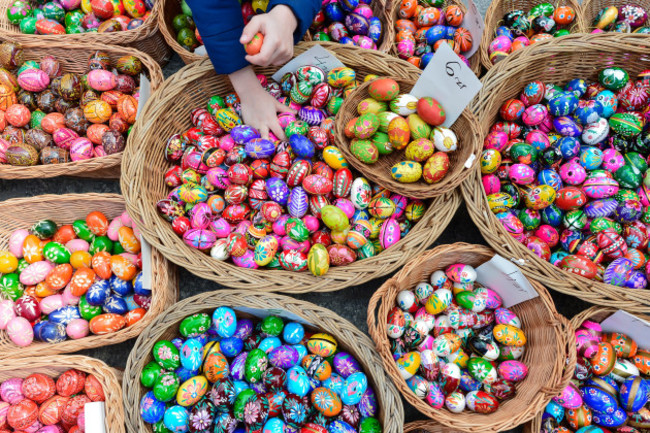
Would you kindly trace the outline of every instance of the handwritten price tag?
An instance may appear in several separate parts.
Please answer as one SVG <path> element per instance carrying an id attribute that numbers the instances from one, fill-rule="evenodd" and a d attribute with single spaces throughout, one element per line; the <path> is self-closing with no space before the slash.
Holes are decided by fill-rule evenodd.
<path id="1" fill-rule="evenodd" d="M 448 127 L 452 126 L 470 102 L 482 87 L 482 84 L 467 65 L 461 60 L 447 44 L 441 44 L 410 93 L 419 98 L 427 96 L 432 97 L 440 102 L 446 111 L 446 120 L 442 125 Z"/>
<path id="2" fill-rule="evenodd" d="M 462 26 L 468 29 L 471 34 L 473 39 L 473 43 L 472 47 L 468 52 L 464 53 L 465 57 L 469 58 L 478 51 L 484 30 L 484 22 L 482 16 L 473 0 L 464 0 L 467 7 L 467 11 L 463 21 Z"/>
<path id="3" fill-rule="evenodd" d="M 503 300 L 504 307 L 508 308 L 539 296 L 528 280 L 515 265 L 500 255 L 495 255 L 492 259 L 476 268 L 477 274 L 477 282 L 493 290 L 499 294 Z"/>
<path id="4" fill-rule="evenodd" d="M 152 252 L 150 244 L 143 238 L 141 240 L 142 273 L 142 284 L 143 288 L 148 289 L 152 289 L 151 279 L 152 281 Z"/>
<path id="5" fill-rule="evenodd" d="M 621 332 L 629 336 L 637 343 L 640 348 L 646 349 L 650 348 L 650 323 L 636 316 L 621 310 L 619 310 L 600 323 L 604 332 Z"/>
<path id="6" fill-rule="evenodd" d="M 259 318 L 264 318 L 268 316 L 273 315 L 309 326 L 314 326 L 313 324 L 305 320 L 299 316 L 292 313 L 284 310 L 274 309 L 259 309 L 247 307 L 234 307 L 235 310 L 243 312 Z"/>
<path id="7" fill-rule="evenodd" d="M 271 77 L 277 82 L 280 82 L 282 77 L 289 72 L 294 72 L 301 67 L 310 65 L 320 67 L 326 74 L 330 71 L 335 68 L 346 66 L 332 54 L 319 45 L 316 45 L 293 59 Z"/>

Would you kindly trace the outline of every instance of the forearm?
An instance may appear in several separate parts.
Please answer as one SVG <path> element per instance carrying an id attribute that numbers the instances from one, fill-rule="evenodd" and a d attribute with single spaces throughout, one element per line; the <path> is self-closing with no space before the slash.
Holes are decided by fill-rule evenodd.
<path id="1" fill-rule="evenodd" d="M 251 65 L 229 74 L 229 77 L 235 91 L 238 95 L 241 101 L 249 100 L 251 96 L 258 92 L 261 88 L 261 85 Z"/>

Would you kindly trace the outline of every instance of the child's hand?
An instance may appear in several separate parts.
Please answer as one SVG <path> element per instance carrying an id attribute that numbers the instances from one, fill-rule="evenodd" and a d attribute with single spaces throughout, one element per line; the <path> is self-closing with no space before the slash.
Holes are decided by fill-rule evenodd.
<path id="1" fill-rule="evenodd" d="M 269 13 L 254 16 L 244 29 L 239 43 L 246 44 L 259 32 L 264 35 L 264 41 L 260 53 L 252 56 L 247 55 L 246 59 L 249 63 L 261 66 L 279 66 L 283 65 L 293 57 L 294 33 L 297 26 L 297 21 L 291 9 L 284 5 L 275 6 Z"/>

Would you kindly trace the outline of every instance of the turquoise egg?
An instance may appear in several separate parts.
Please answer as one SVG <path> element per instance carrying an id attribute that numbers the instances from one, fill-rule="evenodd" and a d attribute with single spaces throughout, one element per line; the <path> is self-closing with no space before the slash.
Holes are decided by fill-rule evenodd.
<path id="1" fill-rule="evenodd" d="M 593 147 L 589 147 L 584 149 L 581 153 L 580 158 L 580 163 L 585 169 L 589 170 L 593 170 L 599 168 L 603 161 L 603 153 L 600 149 Z"/>
<path id="2" fill-rule="evenodd" d="M 355 405 L 359 403 L 368 386 L 368 381 L 364 372 L 358 372 L 351 375 L 345 380 L 341 397 L 342 402 L 347 405 Z"/>
<path id="3" fill-rule="evenodd" d="M 190 338 L 181 346 L 180 353 L 180 358 L 182 366 L 186 369 L 190 371 L 194 371 L 198 369 L 201 365 L 202 361 L 203 345 L 196 339 Z"/>
<path id="4" fill-rule="evenodd" d="M 269 354 L 275 349 L 281 346 L 282 346 L 281 340 L 277 337 L 268 337 L 263 339 L 258 348 L 262 350 L 266 353 Z"/>
<path id="5" fill-rule="evenodd" d="M 296 344 L 298 345 L 293 345 L 293 348 L 297 350 L 299 357 L 300 361 L 301 360 L 306 356 L 307 356 L 308 352 L 307 348 L 303 345 L 300 345 Z"/>
<path id="6" fill-rule="evenodd" d="M 285 422 L 278 418 L 270 418 L 265 423 L 263 428 L 262 433 L 284 433 L 286 426 Z"/>
<path id="7" fill-rule="evenodd" d="M 344 421 L 337 419 L 329 424 L 327 431 L 330 433 L 354 433 L 357 431 L 352 426 Z"/>
<path id="8" fill-rule="evenodd" d="M 164 423 L 165 427 L 175 433 L 179 433 L 187 431 L 187 426 L 189 418 L 189 412 L 183 407 L 179 405 L 175 405 L 166 410 L 164 414 Z"/>
<path id="9" fill-rule="evenodd" d="M 295 322 L 291 322 L 286 324 L 283 330 L 283 338 L 286 343 L 291 345 L 298 344 L 302 341 L 305 335 L 304 327 L 299 323 Z"/>
<path id="10" fill-rule="evenodd" d="M 235 380 L 234 382 L 233 380 L 234 391 L 234 395 L 238 395 L 243 391 L 250 388 L 250 387 L 247 382 L 240 380 Z"/>
<path id="11" fill-rule="evenodd" d="M 343 390 L 345 379 L 336 373 L 332 373 L 329 378 L 323 381 L 322 385 L 327 388 L 340 395 Z"/>
<path id="12" fill-rule="evenodd" d="M 289 392 L 298 395 L 299 397 L 303 397 L 308 394 L 311 387 L 309 378 L 303 368 L 299 366 L 294 366 L 288 370 L 287 375 L 287 388 Z"/>
<path id="13" fill-rule="evenodd" d="M 602 107 L 602 117 L 608 118 L 612 116 L 616 111 L 618 106 L 618 99 L 614 92 L 610 90 L 603 90 L 596 95 L 596 101 L 600 103 Z"/>
<path id="14" fill-rule="evenodd" d="M 237 325 L 237 321 L 235 311 L 231 308 L 222 306 L 216 309 L 213 313 L 212 318 L 213 326 L 218 335 L 223 338 L 232 337 L 235 333 Z"/>

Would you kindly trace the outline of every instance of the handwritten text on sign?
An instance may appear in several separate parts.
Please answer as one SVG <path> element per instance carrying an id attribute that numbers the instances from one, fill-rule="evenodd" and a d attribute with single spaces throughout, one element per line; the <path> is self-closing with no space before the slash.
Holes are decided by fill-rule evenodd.
<path id="1" fill-rule="evenodd" d="M 477 282 L 493 290 L 499 294 L 503 300 L 504 307 L 508 308 L 539 296 L 528 280 L 515 265 L 500 255 L 495 255 L 492 259 L 476 268 L 477 274 Z"/>
<path id="2" fill-rule="evenodd" d="M 441 44 L 410 93 L 417 97 L 432 97 L 441 103 L 446 113 L 446 120 L 442 126 L 449 127 L 454 124 L 463 111 L 482 87 L 482 84 L 467 65 L 459 58 L 447 44 Z"/>
<path id="3" fill-rule="evenodd" d="M 341 62 L 332 54 L 319 45 L 316 45 L 297 57 L 296 57 L 288 63 L 272 76 L 273 80 L 279 83 L 284 75 L 289 72 L 294 72 L 301 67 L 310 65 L 320 67 L 326 74 L 330 71 L 335 68 L 346 66 Z"/>

